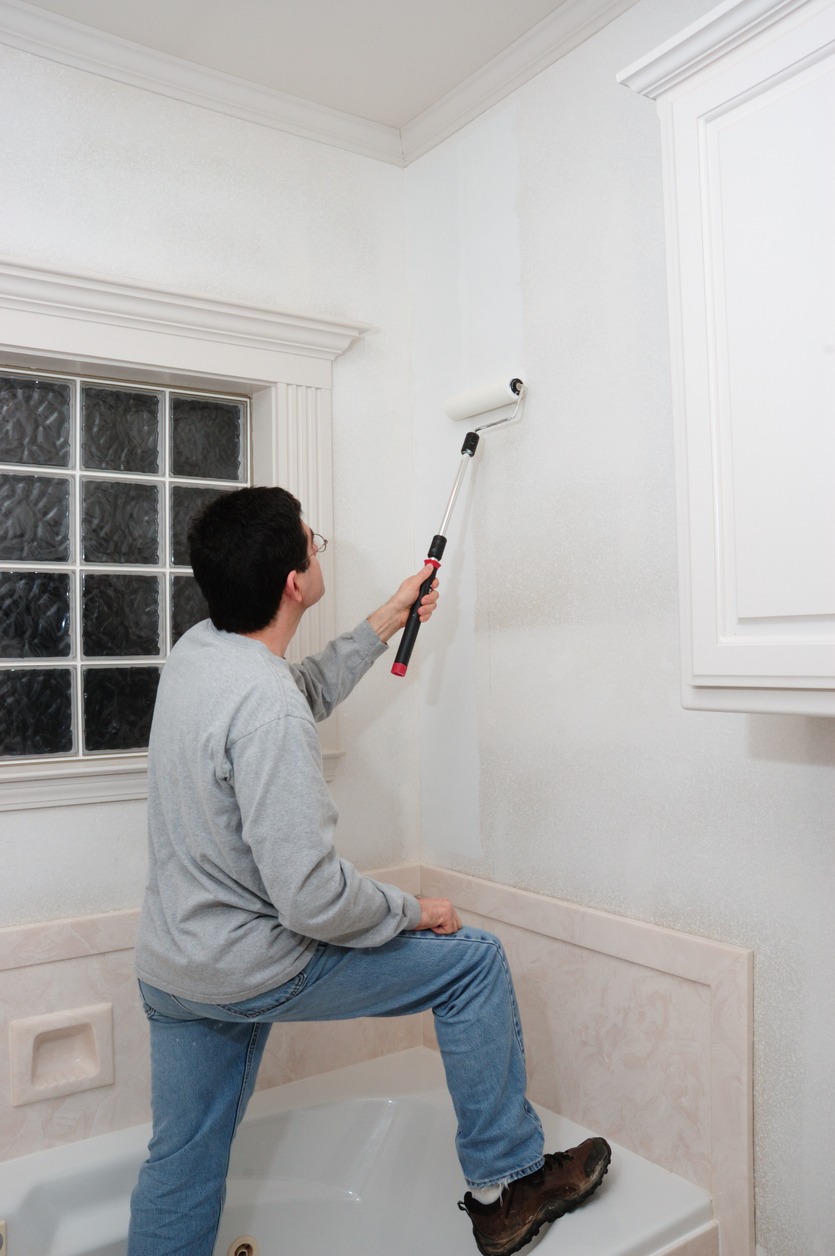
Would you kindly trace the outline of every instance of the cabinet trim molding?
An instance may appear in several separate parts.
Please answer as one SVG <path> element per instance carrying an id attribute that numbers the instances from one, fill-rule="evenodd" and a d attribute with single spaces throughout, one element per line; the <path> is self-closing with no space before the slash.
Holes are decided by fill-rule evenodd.
<path id="1" fill-rule="evenodd" d="M 639 94 L 654 100 L 667 93 L 797 9 L 807 5 L 810 0 L 727 0 L 680 34 L 618 73 L 616 81 Z"/>
<path id="2" fill-rule="evenodd" d="M 678 509 L 682 696 L 686 708 L 835 716 L 835 507 L 830 485 L 835 468 L 831 407 L 835 397 L 835 336 L 828 294 L 835 276 L 828 261 L 835 196 L 824 172 L 835 135 L 835 0 L 727 0 L 696 23 L 616 76 L 620 83 L 656 102 L 661 123 Z"/>

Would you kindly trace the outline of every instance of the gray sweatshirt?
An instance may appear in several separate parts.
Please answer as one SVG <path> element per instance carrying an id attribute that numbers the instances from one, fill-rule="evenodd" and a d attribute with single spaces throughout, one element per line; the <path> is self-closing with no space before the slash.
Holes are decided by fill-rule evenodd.
<path id="1" fill-rule="evenodd" d="M 208 619 L 189 630 L 175 646 L 164 668 L 158 692 L 149 747 L 149 870 L 136 950 L 138 975 L 150 984 L 186 999 L 217 1004 L 240 1001 L 283 984 L 307 965 L 317 940 L 353 947 L 377 947 L 418 922 L 421 908 L 414 897 L 364 876 L 336 854 L 333 844 L 337 813 L 324 779 L 314 719 L 325 719 L 386 648 L 366 621 L 297 667 L 276 656 L 257 640 L 216 630 Z"/>

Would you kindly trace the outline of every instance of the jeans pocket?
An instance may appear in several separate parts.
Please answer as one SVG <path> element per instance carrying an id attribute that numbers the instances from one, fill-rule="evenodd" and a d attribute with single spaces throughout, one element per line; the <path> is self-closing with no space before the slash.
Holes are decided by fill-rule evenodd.
<path id="1" fill-rule="evenodd" d="M 149 1021 L 158 1017 L 158 1012 L 150 1004 L 146 998 L 143 988 L 143 984 L 140 979 L 137 983 L 140 1001 L 145 1016 Z"/>
<path id="2" fill-rule="evenodd" d="M 307 979 L 305 969 L 287 982 L 276 988 L 237 1003 L 218 1005 L 229 1014 L 246 1020 L 269 1019 L 272 1014 L 296 997 L 303 990 Z"/>

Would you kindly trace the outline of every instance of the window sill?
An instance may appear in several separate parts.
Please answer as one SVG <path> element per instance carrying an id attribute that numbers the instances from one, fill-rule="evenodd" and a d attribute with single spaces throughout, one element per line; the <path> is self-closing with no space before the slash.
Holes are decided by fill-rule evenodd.
<path id="1" fill-rule="evenodd" d="M 8 763 L 0 767 L 0 811 L 7 811 L 141 799 L 147 798 L 146 755 L 111 756 L 81 761 L 54 761 L 24 764 Z"/>
<path id="2" fill-rule="evenodd" d="M 9 763 L 0 766 L 0 811 L 12 811 L 139 800 L 147 799 L 147 776 L 146 755 L 110 757 L 93 760 L 21 764 Z M 331 782 L 335 779 L 339 759 L 344 755 L 344 751 L 323 751 L 323 768 L 326 781 Z"/>

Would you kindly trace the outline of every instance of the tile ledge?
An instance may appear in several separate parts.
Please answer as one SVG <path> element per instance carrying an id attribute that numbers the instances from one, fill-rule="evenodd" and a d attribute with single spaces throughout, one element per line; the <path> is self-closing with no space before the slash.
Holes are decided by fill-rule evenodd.
<path id="1" fill-rule="evenodd" d="M 63 960 L 131 949 L 134 944 L 139 913 L 138 907 L 124 910 L 56 920 L 9 926 L 0 929 L 0 972 Z"/>
<path id="2" fill-rule="evenodd" d="M 452 898 L 459 908 L 492 919 L 653 968 L 659 942 L 664 945 L 664 970 L 678 976 L 707 984 L 715 984 L 726 974 L 751 965 L 753 952 L 745 948 L 575 903 L 432 866 L 421 865 L 421 888 L 424 893 Z"/>

